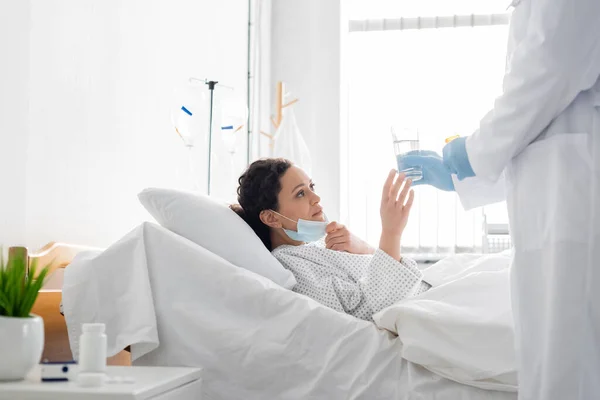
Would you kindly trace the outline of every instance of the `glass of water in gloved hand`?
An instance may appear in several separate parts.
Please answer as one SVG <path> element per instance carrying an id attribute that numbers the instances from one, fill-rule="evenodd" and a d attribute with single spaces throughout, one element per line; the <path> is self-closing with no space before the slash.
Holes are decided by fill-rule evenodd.
<path id="1" fill-rule="evenodd" d="M 412 151 L 419 150 L 419 135 L 417 129 L 406 128 L 400 127 L 396 125 L 392 125 L 390 129 L 392 137 L 395 157 L 398 165 L 398 171 L 406 174 L 406 178 L 410 179 L 414 182 L 421 180 L 423 176 L 421 167 L 417 166 L 401 169 L 402 164 L 401 160 L 403 156 Z"/>

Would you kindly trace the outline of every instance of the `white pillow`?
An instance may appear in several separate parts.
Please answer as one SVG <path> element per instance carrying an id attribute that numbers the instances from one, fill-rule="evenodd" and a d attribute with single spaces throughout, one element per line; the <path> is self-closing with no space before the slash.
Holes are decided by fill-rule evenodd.
<path id="1" fill-rule="evenodd" d="M 247 223 L 226 205 L 206 196 L 172 189 L 148 188 L 140 192 L 138 196 L 141 203 L 160 225 L 192 241 L 237 266 L 261 275 L 286 288 L 290 289 L 297 283 L 291 272 L 283 267 L 271 254 Z"/>

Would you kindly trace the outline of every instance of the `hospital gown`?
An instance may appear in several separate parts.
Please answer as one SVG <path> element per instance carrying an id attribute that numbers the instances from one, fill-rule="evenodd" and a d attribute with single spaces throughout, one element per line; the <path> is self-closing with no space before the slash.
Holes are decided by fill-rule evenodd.
<path id="1" fill-rule="evenodd" d="M 402 299 L 420 294 L 429 289 L 430 285 L 422 280 L 422 274 L 414 261 L 405 257 L 399 262 L 380 249 L 373 254 L 361 255 L 327 249 L 323 240 L 299 246 L 283 245 L 271 251 L 284 267 L 292 272 L 298 282 L 292 290 L 307 296 L 329 307 L 365 320 L 372 320 L 372 315 Z"/>

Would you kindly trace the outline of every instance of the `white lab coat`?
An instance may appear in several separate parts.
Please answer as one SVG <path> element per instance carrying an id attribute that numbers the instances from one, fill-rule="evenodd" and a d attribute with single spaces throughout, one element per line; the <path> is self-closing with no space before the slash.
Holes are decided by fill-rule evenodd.
<path id="1" fill-rule="evenodd" d="M 514 253 L 511 274 L 511 291 L 515 323 L 519 370 L 519 399 L 524 400 L 587 400 L 600 398 L 600 293 L 600 212 L 600 35 L 600 0 L 524 0 L 515 5 L 509 35 L 509 47 L 503 94 L 498 98 L 492 111 L 484 117 L 479 130 L 466 140 L 467 153 L 476 176 L 455 184 L 464 207 L 471 208 L 498 200 L 503 194 L 501 179 L 506 178 L 506 194 Z"/>

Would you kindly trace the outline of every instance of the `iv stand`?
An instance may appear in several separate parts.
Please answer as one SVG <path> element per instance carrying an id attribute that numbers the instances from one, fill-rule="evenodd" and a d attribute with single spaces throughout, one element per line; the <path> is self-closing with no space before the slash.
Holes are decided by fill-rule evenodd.
<path id="1" fill-rule="evenodd" d="M 209 126 L 208 137 L 209 141 L 208 146 L 208 170 L 207 191 L 207 195 L 211 196 L 210 195 L 211 187 L 211 176 L 212 154 L 212 136 L 213 114 L 213 107 L 214 91 L 215 87 L 219 82 L 206 79 L 200 79 L 192 77 L 188 79 L 191 82 L 196 81 L 201 82 L 207 85 L 210 92 L 210 101 L 209 122 Z M 231 87 L 220 84 L 222 85 L 219 86 L 233 90 L 233 88 Z"/>
<path id="2" fill-rule="evenodd" d="M 208 137 L 209 141 L 208 150 L 208 176 L 207 191 L 207 195 L 210 196 L 211 182 L 211 175 L 212 153 L 212 136 L 213 104 L 213 98 L 215 85 L 219 82 L 217 81 L 205 81 L 205 84 L 207 84 L 210 91 L 210 103 L 209 126 L 209 133 Z"/>

